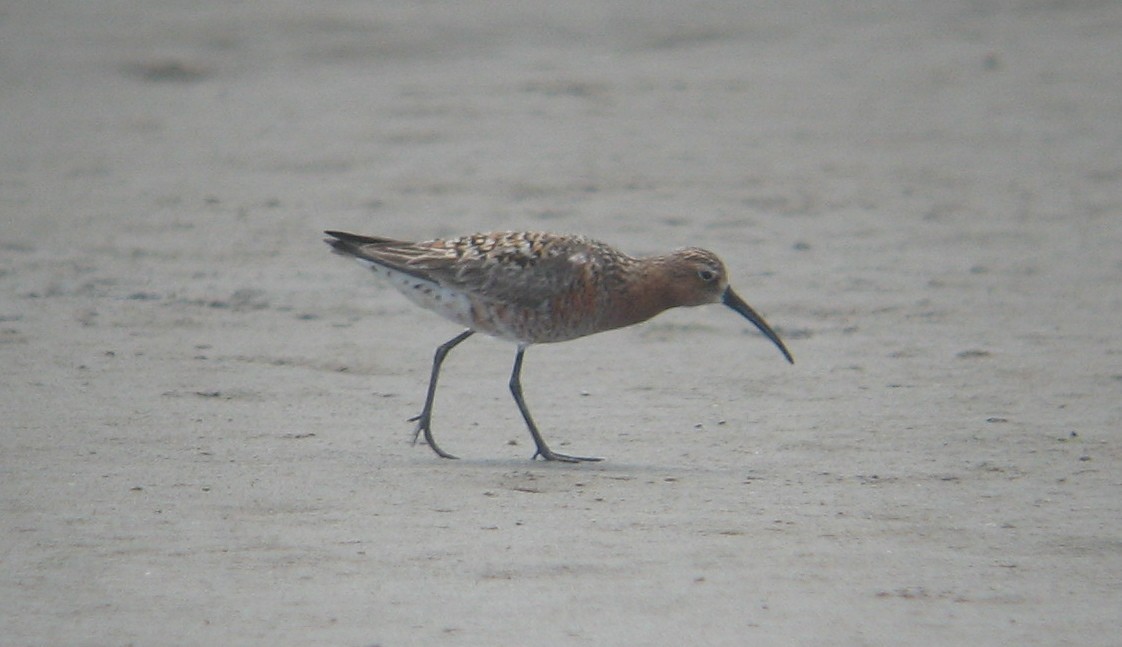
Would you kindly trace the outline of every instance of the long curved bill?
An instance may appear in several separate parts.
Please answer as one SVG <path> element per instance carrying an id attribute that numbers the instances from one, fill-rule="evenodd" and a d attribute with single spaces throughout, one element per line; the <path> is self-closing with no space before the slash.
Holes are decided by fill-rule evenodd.
<path id="1" fill-rule="evenodd" d="M 722 303 L 743 316 L 756 326 L 763 334 L 777 346 L 789 363 L 795 363 L 792 356 L 782 341 L 766 321 L 728 286 L 722 296 Z"/>

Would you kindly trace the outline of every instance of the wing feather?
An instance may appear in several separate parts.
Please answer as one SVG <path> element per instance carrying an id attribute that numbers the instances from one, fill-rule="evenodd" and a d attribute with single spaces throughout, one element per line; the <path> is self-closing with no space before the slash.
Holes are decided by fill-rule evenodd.
<path id="1" fill-rule="evenodd" d="M 334 240 L 326 240 L 338 253 L 354 256 L 468 294 L 475 300 L 506 303 L 529 308 L 545 307 L 557 297 L 587 287 L 587 282 L 595 277 L 594 267 L 607 247 L 582 237 L 539 233 L 507 232 L 472 235 L 454 239 L 429 241 L 417 243 L 329 231 Z"/>

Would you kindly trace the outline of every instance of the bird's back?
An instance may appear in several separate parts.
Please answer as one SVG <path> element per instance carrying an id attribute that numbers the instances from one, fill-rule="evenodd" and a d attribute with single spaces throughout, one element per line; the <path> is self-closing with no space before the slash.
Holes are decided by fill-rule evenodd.
<path id="1" fill-rule="evenodd" d="M 471 235 L 459 238 L 415 243 L 331 231 L 334 240 L 328 240 L 337 253 L 351 256 L 377 273 L 386 276 L 397 289 L 414 302 L 470 329 L 520 343 L 542 343 L 564 341 L 599 331 L 602 313 L 615 283 L 620 283 L 623 270 L 635 260 L 610 247 L 584 237 L 542 233 L 510 232 Z"/>

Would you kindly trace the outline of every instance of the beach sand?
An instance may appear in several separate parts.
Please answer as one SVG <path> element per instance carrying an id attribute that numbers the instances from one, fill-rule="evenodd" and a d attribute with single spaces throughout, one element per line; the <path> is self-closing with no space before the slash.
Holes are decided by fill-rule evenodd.
<path id="1" fill-rule="evenodd" d="M 166 1 L 10 3 L 0 10 L 0 631 L 3 645 L 1080 645 L 1117 645 L 1122 576 L 1122 5 L 1107 2 L 717 3 L 188 3 Z M 506 388 L 515 347 L 477 335 L 447 358 L 433 428 L 454 462 L 410 443 L 435 347 L 459 332 L 321 243 L 325 228 L 415 240 L 502 229 L 583 233 L 638 255 L 697 245 L 721 254 L 736 290 L 778 329 L 797 359 L 792 367 L 747 322 L 720 306 L 672 311 L 640 326 L 528 351 L 522 382 L 540 428 L 557 451 L 605 457 L 605 463 L 573 465 L 529 461 L 533 446 Z"/>

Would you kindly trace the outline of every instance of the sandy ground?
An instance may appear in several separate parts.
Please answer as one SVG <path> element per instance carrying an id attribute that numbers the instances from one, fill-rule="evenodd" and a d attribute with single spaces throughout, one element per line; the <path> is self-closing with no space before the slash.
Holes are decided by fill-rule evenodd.
<path id="1" fill-rule="evenodd" d="M 0 643 L 7 645 L 1119 645 L 1122 574 L 1122 5 L 1113 2 L 771 3 L 483 3 L 9 2 L 0 9 Z M 318 232 L 328 227 L 411 239 L 499 228 L 588 233 L 639 255 L 691 244 L 715 249 L 729 264 L 735 287 L 785 336 L 798 362 L 791 367 L 745 322 L 720 306 L 678 311 L 631 329 L 528 351 L 524 380 L 530 405 L 555 449 L 607 457 L 600 465 L 531 463 L 531 443 L 505 388 L 513 347 L 474 338 L 450 355 L 436 408 L 436 437 L 462 461 L 444 461 L 409 443 L 434 348 L 458 330 L 327 251 Z"/>

